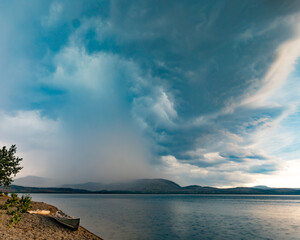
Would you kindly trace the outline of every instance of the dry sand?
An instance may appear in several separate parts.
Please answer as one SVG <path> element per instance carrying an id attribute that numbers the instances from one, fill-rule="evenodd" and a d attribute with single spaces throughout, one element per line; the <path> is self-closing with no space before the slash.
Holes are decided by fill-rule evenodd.
<path id="1" fill-rule="evenodd" d="M 61 225 L 54 219 L 52 217 L 58 209 L 55 207 L 45 203 L 41 202 L 33 202 L 32 210 L 50 210 L 50 216 L 46 216 L 26 213 L 23 214 L 20 222 L 16 225 L 10 228 L 6 227 L 10 218 L 5 212 L 4 210 L 0 210 L 2 214 L 0 216 L 0 239 L 11 240 L 38 240 L 42 239 L 44 240 L 48 239 L 63 240 L 101 240 L 101 238 L 90 232 L 84 228 L 80 226 L 78 230 L 74 231 Z M 0 196 L 0 204 L 4 204 L 7 199 L 7 197 Z"/>

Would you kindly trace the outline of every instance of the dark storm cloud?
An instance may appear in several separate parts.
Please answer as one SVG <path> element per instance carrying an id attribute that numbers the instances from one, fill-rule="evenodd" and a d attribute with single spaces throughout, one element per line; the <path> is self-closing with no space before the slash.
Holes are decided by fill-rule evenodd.
<path id="1" fill-rule="evenodd" d="M 0 82 L 5 82 L 9 77 L 13 80 L 0 89 L 0 103 L 3 119 L 12 123 L 11 128 L 34 119 L 42 132 L 47 136 L 49 125 L 55 126 L 50 138 L 52 143 L 61 142 L 61 147 L 57 152 L 55 167 L 60 164 L 73 162 L 75 172 L 97 178 L 99 173 L 121 175 L 116 169 L 127 169 L 127 175 L 137 171 L 131 168 L 139 162 L 160 169 L 159 175 L 168 172 L 175 177 L 180 167 L 184 169 L 179 181 L 194 179 L 222 185 L 250 181 L 249 174 L 261 174 L 275 172 L 278 158 L 274 158 L 271 151 L 267 151 L 259 144 L 266 139 L 265 134 L 291 112 L 291 101 L 266 101 L 266 97 L 284 81 L 297 59 L 297 51 L 289 51 L 297 46 L 298 28 L 300 1 L 140 1 L 136 0 L 90 1 L 46 1 L 42 5 L 37 1 L 32 1 L 32 5 L 14 1 L 1 3 L 4 8 L 15 9 L 23 14 L 15 16 L 3 11 L 1 29 L 4 34 L 0 39 L 0 50 L 3 63 L 0 67 L 3 76 Z M 3 136 L 15 136 L 3 130 Z M 12 91 L 17 97 L 12 99 Z M 35 146 L 33 141 L 28 148 Z M 9 24 L 2 23 L 10 19 Z M 28 131 L 27 139 L 31 139 Z M 24 14 L 25 9 L 29 14 Z"/>
<path id="2" fill-rule="evenodd" d="M 290 25 L 283 19 L 298 8 L 295 3 L 288 4 L 265 1 L 258 3 L 246 1 L 233 1 L 229 3 L 224 1 L 195 1 L 187 3 L 180 1 L 165 2 L 157 1 L 153 2 L 145 1 L 115 1 L 112 5 L 111 25 L 117 30 L 120 46 L 124 45 L 121 53 L 134 58 L 145 65 L 146 70 L 150 70 L 152 74 L 160 78 L 161 84 L 165 84 L 178 99 L 176 105 L 183 118 L 214 112 L 244 94 L 251 84 L 262 78 L 275 57 L 274 50 L 284 41 L 290 38 L 294 33 Z"/>
<path id="3" fill-rule="evenodd" d="M 142 65 L 144 71 L 150 71 L 152 76 L 158 77 L 153 84 L 162 86 L 174 100 L 174 108 L 179 116 L 167 126 L 161 126 L 148 116 L 144 117 L 144 121 L 149 124 L 155 142 L 158 146 L 158 155 L 172 155 L 179 159 L 188 160 L 185 152 L 201 147 L 217 151 L 226 147 L 224 142 L 228 141 L 220 132 L 225 130 L 245 137 L 250 132 L 269 119 L 271 121 L 281 115 L 283 109 L 275 108 L 250 109 L 241 107 L 232 113 L 224 114 L 208 119 L 206 124 L 198 126 L 189 126 L 191 121 L 198 117 L 205 117 L 210 114 L 214 114 L 241 101 L 245 95 L 252 94 L 260 87 L 263 78 L 276 58 L 276 49 L 285 41 L 291 38 L 295 34 L 294 27 L 289 18 L 293 14 L 299 10 L 299 2 L 264 1 L 260 2 L 238 1 L 225 2 L 221 1 L 194 1 L 187 3 L 179 1 L 166 2 L 156 1 L 117 1 L 112 4 L 110 22 L 117 35 L 117 40 L 121 54 L 134 59 Z M 263 119 L 257 124 L 255 120 Z"/>

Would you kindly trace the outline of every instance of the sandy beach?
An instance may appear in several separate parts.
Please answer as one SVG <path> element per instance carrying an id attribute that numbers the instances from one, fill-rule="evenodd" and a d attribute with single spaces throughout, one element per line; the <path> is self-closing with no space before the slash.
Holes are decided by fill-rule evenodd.
<path id="1" fill-rule="evenodd" d="M 74 231 L 65 227 L 60 224 L 54 219 L 52 217 L 58 209 L 55 207 L 45 203 L 41 202 L 33 202 L 32 206 L 32 210 L 50 210 L 50 216 L 46 216 L 26 213 L 23 214 L 20 222 L 16 225 L 10 228 L 7 225 L 9 220 L 9 216 L 5 212 L 4 210 L 0 210 L 1 211 L 0 220 L 0 239 L 13 240 L 25 239 L 26 240 L 55 239 L 60 240 L 84 240 L 82 239 L 91 240 L 101 240 L 101 238 L 90 232 L 86 229 L 80 226 L 78 230 Z M 4 204 L 8 197 L 0 197 L 0 204 Z"/>

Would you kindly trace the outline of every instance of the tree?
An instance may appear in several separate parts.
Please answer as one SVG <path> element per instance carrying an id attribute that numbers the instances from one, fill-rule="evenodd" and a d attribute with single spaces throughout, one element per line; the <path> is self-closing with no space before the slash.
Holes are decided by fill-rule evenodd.
<path id="1" fill-rule="evenodd" d="M 20 166 L 20 163 L 23 159 L 15 156 L 16 152 L 16 145 L 12 145 L 8 151 L 5 146 L 0 149 L 0 186 L 7 187 L 9 187 L 13 181 L 11 177 L 16 176 L 16 175 L 23 167 Z"/>

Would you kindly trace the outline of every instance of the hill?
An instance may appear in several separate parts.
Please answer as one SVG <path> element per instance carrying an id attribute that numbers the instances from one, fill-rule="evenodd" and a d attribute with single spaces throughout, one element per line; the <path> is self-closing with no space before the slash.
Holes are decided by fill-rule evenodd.
<path id="1" fill-rule="evenodd" d="M 91 191 L 124 191 L 128 192 L 157 193 L 155 192 L 160 193 L 173 191 L 172 192 L 180 191 L 181 187 L 177 184 L 169 180 L 163 179 L 138 179 L 136 180 L 132 180 L 123 182 L 119 182 L 111 184 L 104 184 L 91 182 L 87 183 L 79 184 L 69 184 L 63 185 L 60 187 L 74 188 L 79 189 L 83 189 Z"/>
<path id="2" fill-rule="evenodd" d="M 154 194 L 249 194 L 280 195 L 300 195 L 300 189 L 282 188 L 269 188 L 264 186 L 228 188 L 224 189 L 205 186 L 192 185 L 183 187 L 172 181 L 164 179 L 138 179 L 129 181 L 121 182 L 110 184 L 105 184 L 90 182 L 79 184 L 68 184 L 57 187 L 30 187 L 14 185 L 11 186 L 10 191 L 14 191 L 22 193 L 89 193 L 100 194 L 115 193 Z"/>
<path id="3" fill-rule="evenodd" d="M 27 176 L 25 177 L 14 179 L 13 184 L 16 185 L 28 187 L 45 187 L 43 188 L 50 187 L 55 187 L 57 186 L 57 182 L 53 179 L 41 177 L 35 176 Z"/>

